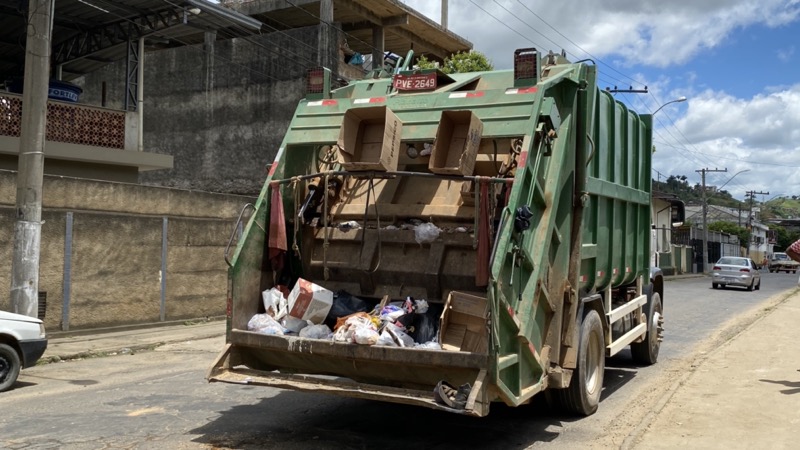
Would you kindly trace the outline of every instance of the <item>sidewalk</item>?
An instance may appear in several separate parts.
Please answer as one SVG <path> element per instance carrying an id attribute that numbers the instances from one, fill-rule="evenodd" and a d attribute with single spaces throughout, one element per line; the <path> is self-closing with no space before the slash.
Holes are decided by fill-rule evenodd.
<path id="1" fill-rule="evenodd" d="M 48 337 L 48 346 L 42 358 L 45 362 L 105 355 L 113 353 L 125 353 L 138 350 L 151 349 L 157 346 L 172 343 L 216 337 L 224 335 L 226 326 L 225 320 L 213 320 L 213 321 L 190 324 L 183 322 L 177 322 L 172 324 L 144 327 L 127 327 L 118 329 L 90 330 L 83 332 L 55 333 Z"/>
<path id="2" fill-rule="evenodd" d="M 624 447 L 646 449 L 671 448 L 718 448 L 733 449 L 770 448 L 796 448 L 800 439 L 800 303 L 800 293 L 795 293 L 783 301 L 776 301 L 756 313 L 759 317 L 728 341 L 694 358 L 657 405 L 650 423 L 643 423 L 642 432 L 639 436 L 632 436 Z"/>

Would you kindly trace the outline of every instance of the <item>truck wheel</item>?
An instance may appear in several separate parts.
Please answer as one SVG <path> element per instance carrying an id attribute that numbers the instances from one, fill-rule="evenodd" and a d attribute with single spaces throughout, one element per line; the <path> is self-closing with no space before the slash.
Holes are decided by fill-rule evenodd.
<path id="1" fill-rule="evenodd" d="M 649 307 L 647 311 L 648 327 L 644 341 L 631 344 L 631 353 L 633 361 L 640 364 L 648 365 L 652 365 L 656 363 L 658 358 L 663 331 L 663 309 L 659 292 L 653 292 L 648 305 Z"/>
<path id="2" fill-rule="evenodd" d="M 605 342 L 602 324 L 598 313 L 594 310 L 590 310 L 586 315 L 580 327 L 579 345 L 577 357 L 577 366 L 574 371 L 568 388 L 556 390 L 553 394 L 559 404 L 567 411 L 586 416 L 593 414 L 597 410 L 603 385 L 603 379 L 605 364 Z"/>
<path id="3" fill-rule="evenodd" d="M 19 356 L 13 348 L 6 344 L 0 344 L 0 392 L 6 391 L 12 387 L 16 381 L 20 371 L 21 367 Z"/>

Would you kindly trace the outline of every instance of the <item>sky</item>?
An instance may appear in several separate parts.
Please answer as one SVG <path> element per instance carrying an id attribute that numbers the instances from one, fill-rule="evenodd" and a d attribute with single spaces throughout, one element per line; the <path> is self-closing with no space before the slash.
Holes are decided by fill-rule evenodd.
<path id="1" fill-rule="evenodd" d="M 670 176 L 686 176 L 691 186 L 701 182 L 700 169 L 721 170 L 706 173 L 706 185 L 720 187 L 742 201 L 748 191 L 768 193 L 755 195 L 756 202 L 784 196 L 800 196 L 800 0 L 572 0 L 559 2 L 536 0 L 449 0 L 448 29 L 468 40 L 499 69 L 510 68 L 514 49 L 529 47 L 559 52 L 563 49 L 572 61 L 590 58 L 598 65 L 600 87 L 647 89 L 648 94 L 616 94 L 617 98 L 639 113 L 652 113 L 667 102 L 686 96 L 686 101 L 667 104 L 654 115 L 654 142 L 653 179 L 663 181 Z M 441 17 L 441 0 L 401 0 L 439 24 Z"/>

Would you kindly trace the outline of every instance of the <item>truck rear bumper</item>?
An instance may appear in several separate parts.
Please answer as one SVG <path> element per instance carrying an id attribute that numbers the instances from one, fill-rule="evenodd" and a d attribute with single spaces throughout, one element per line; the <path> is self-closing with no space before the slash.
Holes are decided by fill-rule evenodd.
<path id="1" fill-rule="evenodd" d="M 475 398 L 480 390 L 476 384 L 473 388 L 465 410 L 454 409 L 437 403 L 433 400 L 433 392 L 389 387 L 356 382 L 352 380 L 341 378 L 326 378 L 297 374 L 283 374 L 275 372 L 264 372 L 255 370 L 239 368 L 240 369 L 222 370 L 207 379 L 212 382 L 216 381 L 235 384 L 267 386 L 277 388 L 316 393 L 320 393 L 419 406 L 465 415 L 480 416 L 485 415 L 488 409 L 482 414 L 480 409 L 475 409 Z M 485 370 L 481 375 L 485 379 Z"/>
<path id="2" fill-rule="evenodd" d="M 258 385 L 415 405 L 467 415 L 482 416 L 488 414 L 489 407 L 487 375 L 489 356 L 483 354 L 347 344 L 285 336 L 271 336 L 240 330 L 231 330 L 230 341 L 206 375 L 208 380 L 228 383 Z M 435 402 L 433 392 L 437 383 L 444 380 L 453 385 L 468 383 L 472 386 L 466 409 L 456 410 Z"/>

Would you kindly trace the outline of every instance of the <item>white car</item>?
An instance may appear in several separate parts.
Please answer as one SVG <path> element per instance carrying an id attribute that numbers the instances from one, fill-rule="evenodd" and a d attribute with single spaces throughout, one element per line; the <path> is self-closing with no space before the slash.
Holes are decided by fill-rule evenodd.
<path id="1" fill-rule="evenodd" d="M 47 340 L 44 326 L 42 321 L 36 318 L 3 311 L 0 311 L 0 392 L 8 390 L 15 384 L 21 369 L 33 366 L 40 359 L 47 347 Z"/>

